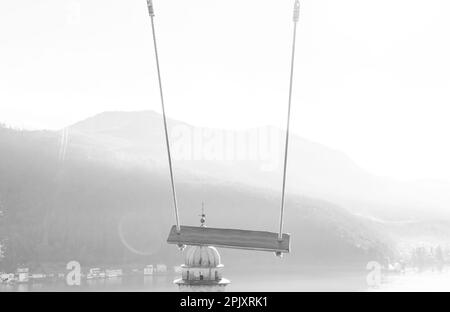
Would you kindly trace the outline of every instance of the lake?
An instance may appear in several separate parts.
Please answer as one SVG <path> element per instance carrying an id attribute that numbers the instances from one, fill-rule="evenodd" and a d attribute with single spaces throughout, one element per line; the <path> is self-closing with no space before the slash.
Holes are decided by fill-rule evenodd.
<path id="1" fill-rule="evenodd" d="M 430 271 L 420 273 L 412 271 L 402 274 L 391 274 L 382 276 L 382 283 L 377 287 L 369 287 L 366 280 L 367 272 L 351 272 L 343 270 L 324 270 L 319 269 L 293 273 L 262 274 L 236 273 L 229 272 L 224 276 L 232 281 L 227 288 L 228 291 L 256 292 L 261 291 L 388 291 L 450 291 L 450 271 L 447 269 L 441 273 Z M 115 278 L 95 280 L 82 280 L 82 286 L 68 287 L 63 280 L 52 282 L 36 282 L 24 284 L 14 284 L 10 285 L 0 284 L 0 291 L 131 291 L 178 291 L 173 282 L 177 275 L 161 275 L 159 276 L 126 276 L 119 278 Z"/>

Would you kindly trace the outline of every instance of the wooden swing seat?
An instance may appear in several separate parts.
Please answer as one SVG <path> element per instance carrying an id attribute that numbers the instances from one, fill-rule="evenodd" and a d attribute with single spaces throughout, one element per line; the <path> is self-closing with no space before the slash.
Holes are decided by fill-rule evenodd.
<path id="1" fill-rule="evenodd" d="M 207 227 L 181 226 L 178 234 L 175 224 L 171 229 L 167 241 L 170 244 L 185 245 L 205 245 L 226 248 L 252 250 L 275 252 L 276 253 L 289 253 L 290 249 L 290 234 L 283 234 L 281 242 L 278 239 L 278 233 L 263 231 L 258 231 L 234 229 L 211 228 Z"/>

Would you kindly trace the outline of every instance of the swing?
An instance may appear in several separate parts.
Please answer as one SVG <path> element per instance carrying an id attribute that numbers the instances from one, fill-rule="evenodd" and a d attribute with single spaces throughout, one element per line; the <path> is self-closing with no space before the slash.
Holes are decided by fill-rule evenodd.
<path id="1" fill-rule="evenodd" d="M 283 226 L 285 199 L 286 174 L 288 154 L 289 132 L 290 115 L 292 95 L 296 32 L 297 24 L 299 20 L 300 6 L 299 0 L 295 0 L 293 20 L 294 25 L 291 64 L 290 79 L 289 98 L 288 105 L 284 162 L 279 229 L 278 233 L 262 231 L 257 231 L 237 229 L 211 228 L 203 226 L 199 227 L 180 225 L 172 162 L 166 117 L 159 61 L 154 22 L 154 10 L 152 0 L 147 0 L 148 8 L 151 20 L 153 39 L 157 70 L 164 127 L 172 191 L 172 196 L 174 205 L 176 225 L 172 225 L 167 241 L 170 244 L 175 244 L 182 248 L 187 245 L 202 245 L 238 249 L 266 251 L 273 252 L 278 256 L 290 252 L 290 235 L 283 232 Z"/>

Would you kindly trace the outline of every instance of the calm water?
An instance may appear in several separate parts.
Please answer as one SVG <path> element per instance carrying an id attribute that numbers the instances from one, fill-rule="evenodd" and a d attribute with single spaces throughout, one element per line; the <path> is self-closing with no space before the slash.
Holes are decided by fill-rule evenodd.
<path id="1" fill-rule="evenodd" d="M 419 273 L 415 272 L 411 272 L 404 274 L 388 276 L 384 277 L 382 283 L 379 288 L 371 289 L 373 291 L 423 291 L 450 292 L 450 270 L 446 269 L 444 272 L 430 271 Z"/>
<path id="2" fill-rule="evenodd" d="M 247 292 L 260 291 L 450 291 L 450 270 L 441 273 L 430 271 L 421 273 L 413 272 L 391 275 L 383 275 L 382 284 L 375 288 L 367 286 L 366 277 L 366 272 L 349 272 L 316 270 L 315 272 L 288 274 L 226 274 L 226 277 L 232 281 L 226 290 Z M 82 281 L 82 285 L 78 287 L 67 287 L 63 281 L 8 285 L 0 284 L 0 291 L 177 291 L 177 287 L 172 283 L 176 275 L 168 276 L 126 277 L 111 279 Z"/>

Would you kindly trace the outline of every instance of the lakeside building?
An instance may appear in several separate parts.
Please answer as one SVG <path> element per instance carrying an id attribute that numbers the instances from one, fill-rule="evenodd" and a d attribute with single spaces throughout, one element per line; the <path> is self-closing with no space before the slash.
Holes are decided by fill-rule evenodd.
<path id="1" fill-rule="evenodd" d="M 167 266 L 164 264 L 157 264 L 156 267 L 156 273 L 167 273 Z"/>
<path id="2" fill-rule="evenodd" d="M 20 283 L 25 283 L 29 281 L 29 269 L 27 268 L 18 268 L 16 272 L 17 274 L 17 281 Z"/>
<path id="3" fill-rule="evenodd" d="M 153 275 L 154 271 L 154 269 L 153 265 L 147 265 L 144 269 L 144 275 Z"/>

